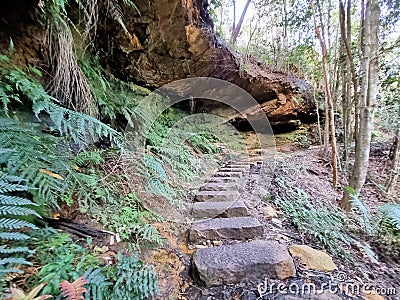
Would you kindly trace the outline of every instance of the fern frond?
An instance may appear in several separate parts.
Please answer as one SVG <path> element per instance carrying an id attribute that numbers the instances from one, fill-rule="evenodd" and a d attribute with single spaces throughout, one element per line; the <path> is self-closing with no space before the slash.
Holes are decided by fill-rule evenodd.
<path id="1" fill-rule="evenodd" d="M 379 209 L 384 216 L 392 225 L 396 227 L 397 230 L 400 230 L 400 204 L 385 204 L 387 205 L 380 206 Z"/>
<path id="2" fill-rule="evenodd" d="M 136 299 L 140 300 L 148 298 L 155 294 L 159 293 L 159 288 L 158 288 L 156 275 L 152 266 L 144 265 L 139 259 L 137 253 L 135 256 L 125 257 L 120 255 L 120 261 L 117 266 L 117 273 L 118 279 L 114 286 L 111 299 L 113 300 L 124 299 Z"/>
<path id="3" fill-rule="evenodd" d="M 6 206 L 2 205 L 1 207 L 0 205 L 0 215 L 8 215 L 21 216 L 34 215 L 38 217 L 40 217 L 40 215 L 35 211 L 31 209 L 23 207 L 13 206 Z"/>
<path id="4" fill-rule="evenodd" d="M 105 161 L 103 155 L 103 151 L 85 151 L 78 154 L 75 159 L 75 163 L 79 166 L 82 166 L 90 164 L 91 165 L 97 165 L 102 163 Z"/>
<path id="5" fill-rule="evenodd" d="M 25 191 L 29 188 L 26 187 L 26 185 L 22 185 L 17 183 L 2 183 L 0 180 L 0 194 L 1 194 L 14 191 Z"/>
<path id="6" fill-rule="evenodd" d="M 84 300 L 84 298 L 83 293 L 87 293 L 87 289 L 83 286 L 89 282 L 82 276 L 77 279 L 71 283 L 66 280 L 65 280 L 60 283 L 60 287 L 62 291 L 63 296 L 67 298 L 67 300 Z"/>
<path id="7" fill-rule="evenodd" d="M 349 194 L 353 212 L 353 213 L 357 215 L 353 218 L 356 222 L 360 223 L 360 226 L 364 229 L 367 234 L 371 234 L 374 230 L 374 227 L 372 223 L 372 216 L 368 208 L 362 202 L 359 196 L 354 189 L 349 186 L 348 186 L 344 188 L 346 189 L 346 190 Z"/>
<path id="8" fill-rule="evenodd" d="M 33 203 L 27 199 L 16 196 L 12 196 L 4 193 L 5 190 L 7 193 L 14 192 L 25 191 L 29 188 L 24 184 L 25 180 L 20 177 L 7 175 L 0 172 L 0 239 L 4 240 L 13 241 L 25 240 L 30 237 L 26 234 L 18 232 L 6 232 L 10 230 L 26 228 L 36 228 L 36 226 L 31 223 L 24 220 L 17 219 L 18 216 L 34 216 L 41 217 L 35 211 L 24 206 L 28 205 L 32 205 Z M 24 258 L 18 256 L 25 255 L 30 255 L 35 252 L 26 247 L 20 247 L 0 246 L 0 274 L 5 274 L 11 272 L 23 272 L 12 268 L 13 265 L 18 265 L 22 264 L 27 265 L 32 265 Z M 2 258 L 3 254 L 11 257 Z M 12 257 L 12 255 L 16 255 L 19 257 Z"/>
<path id="9" fill-rule="evenodd" d="M 6 258 L 0 259 L 0 266 L 9 264 L 22 265 L 32 265 L 32 263 L 23 258 L 17 257 L 13 257 L 9 258 Z"/>
<path id="10" fill-rule="evenodd" d="M 31 238 L 27 235 L 19 232 L 0 232 L 0 239 L 9 240 L 25 240 Z M 0 251 L 1 253 L 1 249 Z"/>
<path id="11" fill-rule="evenodd" d="M 0 253 L 4 254 L 21 253 L 33 254 L 36 251 L 30 250 L 30 249 L 26 247 L 22 247 L 6 248 L 4 246 L 0 246 Z"/>
<path id="12" fill-rule="evenodd" d="M 116 146 L 120 148 L 122 147 L 122 135 L 115 130 L 93 117 L 68 109 L 59 106 L 50 102 L 47 99 L 44 101 L 34 103 L 33 108 L 34 113 L 39 117 L 40 112 L 44 111 L 49 114 L 54 123 L 56 128 L 62 135 L 69 134 L 73 140 L 75 142 L 81 145 L 85 145 L 92 141 L 97 137 L 105 136 L 109 136 Z"/>
<path id="13" fill-rule="evenodd" d="M 113 283 L 107 280 L 103 273 L 101 268 L 94 269 L 90 267 L 82 276 L 87 279 L 88 282 L 87 287 L 88 291 L 85 295 L 85 300 L 101 300 L 110 298 L 111 287 Z"/>
<path id="14" fill-rule="evenodd" d="M 10 230 L 19 229 L 27 227 L 33 229 L 37 229 L 37 227 L 31 223 L 26 221 L 15 219 L 4 219 L 0 218 L 0 229 L 6 229 Z"/>
<path id="15" fill-rule="evenodd" d="M 0 204 L 3 205 L 15 205 L 22 206 L 29 205 L 36 206 L 38 205 L 29 200 L 25 198 L 15 196 L 3 195 L 5 194 L 0 194 Z M 0 187 L 1 189 L 1 184 Z M 15 191 L 14 189 L 13 191 Z"/>

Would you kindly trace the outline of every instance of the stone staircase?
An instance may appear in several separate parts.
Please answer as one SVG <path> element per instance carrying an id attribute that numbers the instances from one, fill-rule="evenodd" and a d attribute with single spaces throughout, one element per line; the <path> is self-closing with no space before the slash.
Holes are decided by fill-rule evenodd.
<path id="1" fill-rule="evenodd" d="M 191 208 L 191 216 L 194 221 L 189 231 L 188 241 L 194 245 L 202 244 L 213 244 L 218 246 L 197 249 L 193 258 L 193 265 L 199 276 L 206 286 L 214 286 L 240 283 L 244 281 L 255 280 L 262 282 L 265 278 L 284 279 L 295 276 L 296 272 L 293 261 L 286 247 L 273 240 L 264 239 L 264 227 L 257 219 L 251 216 L 245 202 L 240 199 L 241 192 L 244 188 L 250 169 L 250 162 L 243 160 L 228 162 L 201 187 L 194 197 L 194 202 Z"/>

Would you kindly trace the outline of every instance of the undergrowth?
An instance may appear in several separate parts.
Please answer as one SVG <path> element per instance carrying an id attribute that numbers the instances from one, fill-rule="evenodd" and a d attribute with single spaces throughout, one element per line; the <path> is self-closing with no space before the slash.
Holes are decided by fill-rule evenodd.
<path id="1" fill-rule="evenodd" d="M 143 263 L 136 254 L 132 256 L 126 256 L 119 254 L 115 257 L 118 261 L 115 266 L 107 266 L 99 257 L 101 253 L 100 248 L 91 246 L 89 242 L 85 247 L 73 243 L 70 235 L 66 234 L 61 234 L 50 228 L 32 231 L 32 238 L 27 245 L 36 249 L 36 253 L 32 258 L 33 265 L 42 265 L 39 272 L 28 278 L 27 285 L 31 287 L 37 286 L 41 283 L 48 282 L 39 293 L 43 295 L 47 294 L 55 297 L 55 299 L 63 299 L 63 294 L 59 286 L 69 286 L 81 278 L 88 282 L 82 285 L 88 292 L 83 293 L 85 299 L 97 300 L 114 299 L 144 299 L 159 292 L 155 273 L 152 267 Z"/>
<path id="2" fill-rule="evenodd" d="M 274 180 L 279 187 L 279 189 L 273 198 L 273 203 L 278 207 L 284 211 L 286 215 L 290 217 L 291 222 L 303 233 L 312 236 L 318 240 L 332 253 L 345 257 L 347 252 L 345 246 L 350 244 L 352 239 L 349 235 L 346 229 L 346 216 L 339 208 L 332 207 L 328 210 L 323 202 L 318 202 L 303 190 L 292 185 L 290 179 L 285 177 L 281 177 Z"/>
<path id="3" fill-rule="evenodd" d="M 388 247 L 393 247 L 400 248 L 400 210 L 398 204 L 388 204 L 378 207 L 378 210 L 374 215 L 370 210 L 362 201 L 354 191 L 347 187 L 351 197 L 352 210 L 347 214 L 337 206 L 333 205 L 329 205 L 325 202 L 314 198 L 301 188 L 295 186 L 289 177 L 282 176 L 274 179 L 274 183 L 278 188 L 271 196 L 273 204 L 283 210 L 290 221 L 300 232 L 319 241 L 323 246 L 332 253 L 340 256 L 345 259 L 352 259 L 353 255 L 349 250 L 351 245 L 355 245 L 364 251 L 371 261 L 377 262 L 377 256 L 370 244 L 371 241 L 378 241 Z"/>

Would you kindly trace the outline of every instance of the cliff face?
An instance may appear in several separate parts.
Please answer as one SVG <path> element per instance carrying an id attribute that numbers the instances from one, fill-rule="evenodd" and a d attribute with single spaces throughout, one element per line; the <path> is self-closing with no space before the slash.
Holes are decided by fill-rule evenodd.
<path id="1" fill-rule="evenodd" d="M 99 31 L 98 44 L 106 54 L 106 62 L 116 74 L 125 79 L 132 80 L 153 87 L 158 87 L 175 80 L 191 77 L 212 77 L 225 80 L 237 85 L 247 91 L 261 104 L 272 124 L 284 124 L 290 120 L 313 121 L 315 117 L 315 109 L 309 93 L 312 89 L 310 85 L 295 76 L 276 71 L 248 57 L 244 58 L 234 53 L 215 36 L 213 29 L 213 23 L 207 11 L 207 0 L 159 0 L 155 1 L 141 0 L 134 1 L 140 12 L 129 9 L 124 12 L 125 23 L 128 30 L 132 35 L 131 39 L 118 23 L 108 24 Z M 201 101 L 197 106 L 209 112 L 218 111 L 218 107 L 207 101 Z M 230 115 L 237 120 L 243 120 L 243 117 L 235 115 L 231 110 Z"/>

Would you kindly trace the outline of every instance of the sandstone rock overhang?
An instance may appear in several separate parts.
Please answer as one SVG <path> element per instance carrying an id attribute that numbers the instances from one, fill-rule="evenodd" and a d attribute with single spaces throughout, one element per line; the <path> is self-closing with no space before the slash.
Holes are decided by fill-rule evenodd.
<path id="1" fill-rule="evenodd" d="M 293 75 L 278 71 L 250 57 L 245 57 L 235 53 L 219 39 L 214 32 L 212 20 L 207 10 L 207 0 L 158 0 L 152 1 L 138 0 L 134 2 L 140 13 L 129 7 L 124 13 L 124 20 L 127 28 L 135 39 L 128 38 L 126 33 L 118 23 L 109 19 L 105 22 L 98 23 L 107 25 L 99 27 L 96 43 L 103 50 L 105 63 L 122 79 L 136 82 L 152 88 L 157 88 L 173 81 L 191 77 L 211 77 L 225 80 L 242 88 L 255 98 L 266 113 L 272 124 L 284 126 L 294 120 L 299 120 L 303 122 L 312 122 L 316 120 L 316 113 L 313 98 L 313 87 L 303 80 Z M 210 102 L 200 100 L 198 110 L 206 109 L 209 113 L 218 112 Z M 231 111 L 230 117 L 233 123 L 245 122 L 246 117 Z"/>

